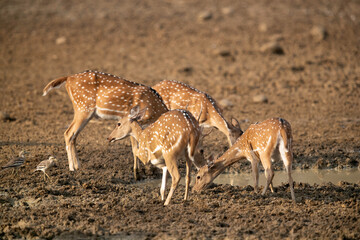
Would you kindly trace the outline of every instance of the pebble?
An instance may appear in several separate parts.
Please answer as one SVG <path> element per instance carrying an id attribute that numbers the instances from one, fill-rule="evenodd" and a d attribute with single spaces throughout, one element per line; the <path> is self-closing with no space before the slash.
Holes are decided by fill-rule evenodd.
<path id="1" fill-rule="evenodd" d="M 13 121 L 17 119 L 10 117 L 10 115 L 6 112 L 0 111 L 0 117 L 1 121 L 5 122 L 9 121 Z"/>
<path id="2" fill-rule="evenodd" d="M 202 12 L 198 15 L 198 19 L 202 21 L 206 21 L 211 19 L 213 16 L 212 12 L 208 11 L 204 11 Z"/>
<path id="3" fill-rule="evenodd" d="M 235 10 L 231 7 L 223 7 L 221 10 L 221 12 L 225 15 L 229 15 L 233 13 L 234 11 Z"/>
<path id="4" fill-rule="evenodd" d="M 261 23 L 260 25 L 259 23 L 258 30 L 261 32 L 266 32 L 268 29 L 268 27 L 266 23 Z"/>
<path id="5" fill-rule="evenodd" d="M 222 106 L 220 107 L 227 108 L 232 107 L 234 104 L 228 99 L 223 99 L 219 101 L 219 104 Z"/>
<path id="6" fill-rule="evenodd" d="M 283 35 L 281 34 L 275 34 L 270 37 L 270 41 L 275 42 L 281 41 L 285 39 Z"/>
<path id="7" fill-rule="evenodd" d="M 229 49 L 223 48 L 217 48 L 213 50 L 213 54 L 216 55 L 223 57 L 226 57 L 231 56 L 231 51 Z"/>
<path id="8" fill-rule="evenodd" d="M 268 102 L 268 98 L 264 95 L 262 94 L 257 95 L 253 96 L 253 102 L 258 103 L 266 103 Z"/>
<path id="9" fill-rule="evenodd" d="M 278 42 L 274 41 L 273 42 L 269 42 L 265 44 L 260 47 L 260 52 L 264 53 L 268 53 L 273 54 L 282 55 L 284 54 L 284 50 L 283 49 L 279 44 Z"/>
<path id="10" fill-rule="evenodd" d="M 56 44 L 59 45 L 66 43 L 67 39 L 64 37 L 60 37 L 56 39 Z"/>
<path id="11" fill-rule="evenodd" d="M 186 67 L 179 68 L 178 71 L 180 73 L 191 74 L 193 71 L 194 70 L 192 66 L 184 66 Z"/>
<path id="12" fill-rule="evenodd" d="M 322 26 L 313 26 L 310 32 L 310 33 L 313 37 L 314 39 L 319 40 L 319 41 L 324 40 L 328 37 L 328 33 L 326 29 Z"/>

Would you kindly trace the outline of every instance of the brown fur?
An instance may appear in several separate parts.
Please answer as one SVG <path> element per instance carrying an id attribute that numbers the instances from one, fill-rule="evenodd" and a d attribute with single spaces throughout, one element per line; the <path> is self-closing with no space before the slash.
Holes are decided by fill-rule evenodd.
<path id="1" fill-rule="evenodd" d="M 279 118 L 272 118 L 262 122 L 251 125 L 229 150 L 224 153 L 221 157 L 212 162 L 210 162 L 208 166 L 203 166 L 199 171 L 197 175 L 196 182 L 193 188 L 196 191 L 204 189 L 222 172 L 228 167 L 238 161 L 245 158 L 251 162 L 255 184 L 255 191 L 257 191 L 259 174 L 258 166 L 261 160 L 261 162 L 265 170 L 265 174 L 267 182 L 263 191 L 264 195 L 269 186 L 272 192 L 273 191 L 272 182 L 274 175 L 272 164 L 272 157 L 276 159 L 280 158 L 284 161 L 285 168 L 288 174 L 291 193 L 291 197 L 295 202 L 295 196 L 293 186 L 293 181 L 291 175 L 291 170 L 293 158 L 291 142 L 292 142 L 291 126 L 286 120 Z"/>

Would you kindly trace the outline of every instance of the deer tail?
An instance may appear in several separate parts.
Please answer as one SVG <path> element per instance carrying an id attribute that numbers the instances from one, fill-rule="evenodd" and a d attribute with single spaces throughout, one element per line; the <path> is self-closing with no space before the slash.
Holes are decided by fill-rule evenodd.
<path id="1" fill-rule="evenodd" d="M 47 84 L 47 85 L 43 90 L 43 96 L 47 95 L 48 92 L 55 88 L 59 88 L 60 87 L 66 82 L 67 78 L 68 77 L 63 77 L 53 80 Z"/>
<path id="2" fill-rule="evenodd" d="M 282 127 L 280 130 L 280 134 L 284 142 L 284 144 L 287 150 L 291 150 L 292 146 L 292 136 L 291 127 L 290 123 L 285 120 L 281 118 L 279 119 L 280 123 L 281 121 Z"/>

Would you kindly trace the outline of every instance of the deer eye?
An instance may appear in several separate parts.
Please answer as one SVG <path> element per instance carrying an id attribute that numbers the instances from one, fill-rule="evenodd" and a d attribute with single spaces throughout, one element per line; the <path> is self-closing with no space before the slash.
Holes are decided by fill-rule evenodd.
<path id="1" fill-rule="evenodd" d="M 197 176 L 197 179 L 200 179 L 200 176 Z"/>
<path id="2" fill-rule="evenodd" d="M 121 123 L 117 123 L 117 126 L 120 127 L 121 125 Z"/>

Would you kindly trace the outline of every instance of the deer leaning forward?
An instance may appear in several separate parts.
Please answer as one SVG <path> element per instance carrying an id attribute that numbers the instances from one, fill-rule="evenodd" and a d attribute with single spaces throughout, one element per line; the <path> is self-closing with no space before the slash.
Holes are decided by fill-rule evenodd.
<path id="1" fill-rule="evenodd" d="M 56 79 L 50 82 L 43 90 L 43 96 L 53 89 L 61 86 L 66 82 L 66 89 L 73 105 L 74 113 L 74 117 L 72 122 L 64 134 L 69 164 L 70 171 L 74 171 L 80 167 L 75 145 L 76 139 L 78 135 L 92 117 L 96 115 L 102 118 L 113 119 L 117 120 L 128 115 L 134 106 L 139 106 L 147 111 L 139 122 L 139 125 L 146 126 L 153 122 L 163 113 L 169 111 L 163 102 L 161 96 L 153 89 L 144 85 L 129 81 L 113 75 L 90 70 L 70 76 Z M 131 139 L 133 148 L 134 148 L 133 139 Z M 136 179 L 136 170 L 134 173 Z M 133 162 L 136 164 L 136 160 Z"/>
<path id="2" fill-rule="evenodd" d="M 258 169 L 260 160 L 264 168 L 266 179 L 266 184 L 262 193 L 265 194 L 269 186 L 273 193 L 272 179 L 273 181 L 274 173 L 272 166 L 272 159 L 277 160 L 281 158 L 288 174 L 290 188 L 292 200 L 295 201 L 295 195 L 293 185 L 293 180 L 291 176 L 292 163 L 293 159 L 292 148 L 292 135 L 290 123 L 281 118 L 272 118 L 259 123 L 252 124 L 234 144 L 231 148 L 226 151 L 222 156 L 214 161 L 210 161 L 208 165 L 204 165 L 199 171 L 196 177 L 196 181 L 193 190 L 195 191 L 199 191 L 206 188 L 216 177 L 228 167 L 238 161 L 245 158 L 251 162 L 252 166 L 253 177 L 255 182 L 255 193 L 258 189 L 259 169 Z"/>
<path id="3" fill-rule="evenodd" d="M 168 170 L 172 178 L 172 183 L 171 188 L 164 205 L 168 205 L 177 186 L 181 177 L 178 168 L 178 158 L 184 155 L 186 160 L 186 182 L 185 195 L 184 199 L 187 201 L 190 181 L 190 171 L 193 163 L 198 168 L 202 166 L 204 162 L 199 153 L 196 154 L 201 134 L 201 130 L 196 120 L 191 113 L 185 110 L 171 110 L 161 115 L 158 120 L 144 129 L 142 129 L 139 123 L 144 116 L 145 110 L 137 106 L 131 110 L 129 115 L 120 120 L 115 128 L 108 138 L 109 142 L 113 142 L 131 136 L 135 138 L 138 143 L 133 151 L 144 164 L 150 163 L 163 170 L 162 184 L 160 190 L 162 201 L 164 197 L 167 173 Z"/>
<path id="4" fill-rule="evenodd" d="M 207 127 L 215 127 L 225 134 L 227 137 L 230 147 L 242 133 L 239 122 L 233 117 L 231 123 L 226 120 L 223 116 L 220 108 L 212 97 L 205 93 L 181 82 L 170 80 L 164 80 L 152 87 L 161 95 L 161 96 L 168 109 L 185 109 L 192 113 L 199 121 L 200 126 Z"/>

